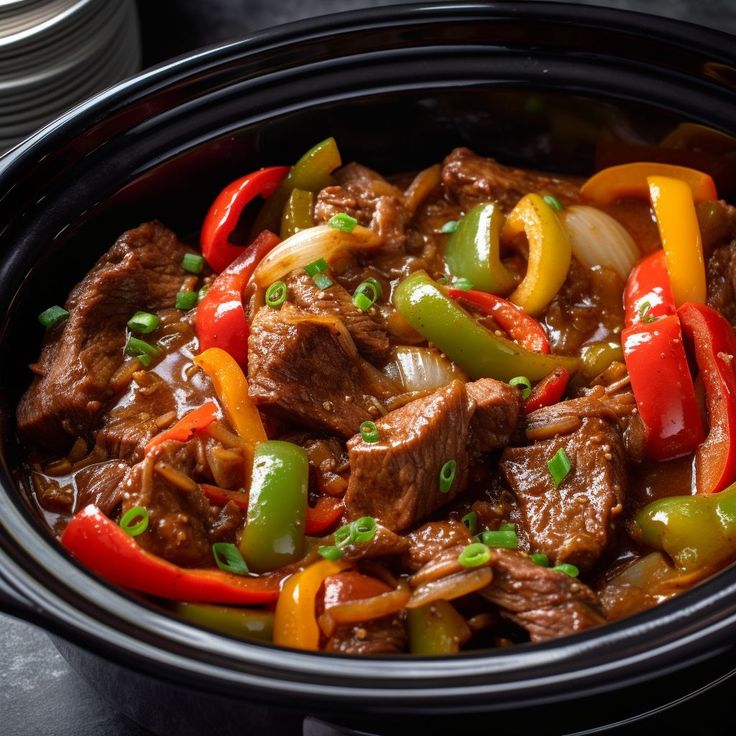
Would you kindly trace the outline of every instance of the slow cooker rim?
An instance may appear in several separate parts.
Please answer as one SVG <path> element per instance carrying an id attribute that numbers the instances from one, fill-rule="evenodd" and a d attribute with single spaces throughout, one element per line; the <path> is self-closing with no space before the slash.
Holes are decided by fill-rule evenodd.
<path id="1" fill-rule="evenodd" d="M 580 6 L 539 3 L 527 3 L 520 6 L 506 3 L 469 3 L 460 5 L 446 4 L 400 6 L 349 12 L 301 22 L 255 34 L 244 40 L 218 46 L 173 60 L 96 96 L 46 128 L 8 154 L 0 164 L 0 173 L 9 176 L 14 164 L 28 163 L 29 158 L 37 155 L 37 150 L 54 145 L 55 141 L 65 136 L 70 128 L 90 121 L 114 99 L 125 100 L 126 96 L 144 93 L 146 89 L 166 80 L 167 74 L 198 70 L 201 62 L 216 63 L 271 43 L 295 43 L 300 31 L 306 36 L 313 33 L 337 28 L 344 33 L 347 20 L 354 19 L 357 25 L 367 22 L 387 22 L 398 16 L 409 21 L 437 13 L 438 20 L 445 11 L 449 13 L 508 11 L 513 9 L 515 17 L 531 17 L 538 20 L 540 11 L 556 20 L 570 19 L 569 13 L 558 12 L 559 8 L 581 12 Z M 592 632 L 510 653 L 491 652 L 462 654 L 452 658 L 436 659 L 389 660 L 393 667 L 409 675 L 422 675 L 416 670 L 427 661 L 435 668 L 433 678 L 442 677 L 435 672 L 440 664 L 448 664 L 452 679 L 462 678 L 466 681 L 457 686 L 458 693 L 447 683 L 438 684 L 421 696 L 449 703 L 455 698 L 467 699 L 469 695 L 468 677 L 472 673 L 460 666 L 465 662 L 477 663 L 487 659 L 496 663 L 503 657 L 511 661 L 522 659 L 538 663 L 547 653 L 554 660 L 553 652 L 565 652 L 573 648 L 591 652 L 595 641 L 598 649 L 615 647 L 619 642 L 621 632 L 637 628 L 639 639 L 651 636 L 654 629 L 661 629 L 666 620 L 672 625 L 697 611 L 703 612 L 708 605 L 728 597 L 734 598 L 731 608 L 716 615 L 710 624 L 691 636 L 666 643 L 660 653 L 663 661 L 676 659 L 686 652 L 692 659 L 722 645 L 723 630 L 736 621 L 736 569 L 723 571 L 716 579 L 703 584 L 698 590 L 712 589 L 711 594 L 694 599 L 686 593 L 678 599 L 662 606 L 652 613 L 648 612 L 616 624 L 610 624 L 599 632 Z M 67 575 L 66 583 L 75 582 L 88 591 L 84 597 L 77 591 L 67 599 L 54 595 L 50 588 L 34 586 L 35 577 L 16 562 L 23 547 L 23 525 L 25 521 L 20 505 L 0 493 L 0 510 L 9 511 L 10 515 L 0 514 L 8 536 L 0 541 L 8 558 L 8 568 L 13 570 L 14 587 L 48 615 L 59 616 L 53 621 L 43 619 L 42 624 L 58 630 L 68 638 L 89 644 L 100 644 L 113 625 L 95 621 L 99 629 L 95 636 L 83 635 L 68 608 L 75 596 L 88 604 L 90 598 L 108 601 L 108 610 L 116 605 L 127 611 L 127 623 L 134 621 L 141 608 L 130 597 L 121 595 L 94 578 L 66 556 L 46 538 L 50 561 L 63 562 L 62 569 Z M 259 650 L 265 654 L 255 666 L 265 665 L 264 659 L 278 657 L 285 662 L 280 668 L 293 672 L 299 669 L 299 663 L 334 661 L 359 663 L 364 678 L 374 669 L 377 675 L 385 676 L 379 670 L 386 667 L 386 660 L 365 660 L 357 658 L 338 658 L 323 654 L 306 654 L 245 643 L 237 644 L 242 653 Z M 653 16 L 591 7 L 584 14 L 594 16 L 599 23 L 609 25 L 613 16 L 618 21 L 632 21 L 632 16 L 651 20 Z M 150 611 L 153 617 L 150 622 L 176 633 L 182 638 L 191 633 L 191 627 Z M 693 26 L 663 18 L 667 30 L 684 42 L 687 28 L 687 43 L 693 44 Z M 360 697 L 368 699 L 391 697 L 398 689 L 384 692 L 377 688 L 363 688 Z M 703 44 L 731 38 L 719 32 L 696 29 Z M 161 664 L 191 673 L 191 659 L 183 657 L 183 663 L 175 665 L 162 659 Z M 142 666 L 154 658 L 141 656 L 141 652 L 129 647 L 127 653 L 131 661 L 138 659 Z M 232 641 L 207 632 L 200 632 L 203 638 L 234 646 Z M 3 491 L 15 486 L 9 476 L 4 472 Z M 355 699 L 360 691 L 356 687 L 345 691 L 344 697 Z M 416 689 L 399 690 L 404 701 L 409 693 L 418 694 Z M 111 649 L 119 653 L 126 650 L 119 641 L 114 648 L 108 640 Z M 223 672 L 203 672 L 202 676 L 218 678 Z M 557 661 L 573 661 L 573 656 L 562 655 Z M 262 682 L 251 681 L 250 687 L 265 687 Z M 607 671 L 621 669 L 620 660 Z M 646 650 L 645 655 L 652 660 L 651 650 Z M 272 681 L 267 687 L 272 691 L 275 685 Z M 559 683 L 560 674 L 555 672 L 554 677 Z M 60 608 L 65 608 L 65 615 L 60 616 Z M 477 693 L 487 692 L 482 685 Z M 726 588 L 722 588 L 724 580 L 729 580 Z M 310 696 L 319 695 L 315 690 Z"/>

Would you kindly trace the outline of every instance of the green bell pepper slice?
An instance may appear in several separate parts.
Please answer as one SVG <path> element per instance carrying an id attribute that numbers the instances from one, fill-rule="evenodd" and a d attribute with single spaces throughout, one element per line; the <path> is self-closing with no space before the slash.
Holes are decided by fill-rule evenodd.
<path id="1" fill-rule="evenodd" d="M 315 193 L 334 183 L 331 173 L 341 165 L 341 157 L 335 139 L 331 137 L 310 148 L 292 167 L 290 172 L 275 191 L 264 203 L 256 219 L 251 232 L 252 238 L 267 229 L 273 232 L 279 232 L 283 210 L 293 190 L 298 189 Z"/>
<path id="2" fill-rule="evenodd" d="M 505 295 L 511 292 L 516 285 L 514 276 L 502 263 L 500 257 L 500 235 L 504 219 L 504 215 L 497 204 L 481 204 L 470 210 L 460 222 L 457 229 L 448 240 L 445 251 L 445 261 L 450 273 L 455 277 L 468 279 L 474 288 L 500 295 Z"/>
<path id="3" fill-rule="evenodd" d="M 416 271 L 404 280 L 396 287 L 393 298 L 394 306 L 413 328 L 434 344 L 472 378 L 492 377 L 505 382 L 518 375 L 526 376 L 532 381 L 540 380 L 560 365 L 574 374 L 581 362 L 576 358 L 551 354 L 534 353 L 526 350 L 510 340 L 498 336 L 480 324 L 455 301 L 449 298 L 440 286 L 423 271 Z"/>
<path id="4" fill-rule="evenodd" d="M 300 231 L 314 226 L 313 214 L 314 200 L 314 192 L 296 188 L 291 193 L 283 210 L 281 221 L 280 235 L 283 240 Z"/>
<path id="5" fill-rule="evenodd" d="M 608 342 L 604 341 L 590 344 L 583 347 L 581 355 L 582 359 L 582 373 L 586 379 L 590 380 L 604 371 L 615 361 L 623 362 L 624 358 L 622 346 L 619 342 L 612 341 Z"/>
<path id="6" fill-rule="evenodd" d="M 736 483 L 718 493 L 664 498 L 651 502 L 637 513 L 634 520 L 634 534 L 640 541 L 655 549 L 666 552 L 680 570 L 687 572 L 713 570 L 736 558 Z"/>
<path id="7" fill-rule="evenodd" d="M 305 518 L 307 503 L 309 468 L 307 453 L 303 448 L 289 442 L 270 440 L 259 444 L 255 450 L 249 497 L 246 526 L 239 544 L 239 548 L 250 570 L 259 573 L 270 571 L 300 559 L 304 555 L 305 541 Z"/>
<path id="8" fill-rule="evenodd" d="M 465 620 L 449 602 L 443 600 L 439 600 L 432 603 L 408 610 L 408 629 L 410 653 L 421 655 L 436 655 L 457 653 L 462 645 L 470 638 L 471 632 Z"/>
<path id="9" fill-rule="evenodd" d="M 225 606 L 187 603 L 178 603 L 174 609 L 179 617 L 191 623 L 243 640 L 257 640 L 267 642 L 272 642 L 274 616 L 273 612 L 262 610 L 239 608 Z"/>

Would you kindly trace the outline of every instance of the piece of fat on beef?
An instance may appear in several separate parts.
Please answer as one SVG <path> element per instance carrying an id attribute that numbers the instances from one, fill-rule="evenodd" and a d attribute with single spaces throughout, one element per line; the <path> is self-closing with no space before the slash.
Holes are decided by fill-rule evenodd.
<path id="1" fill-rule="evenodd" d="M 399 388 L 358 354 L 355 345 L 342 320 L 335 317 L 313 315 L 286 303 L 278 310 L 263 308 L 258 311 L 252 323 L 248 346 L 248 370 L 249 394 L 261 410 L 290 422 L 346 438 L 357 433 L 362 422 L 374 419 L 382 413 L 381 402 L 400 392 Z"/>
<path id="2" fill-rule="evenodd" d="M 17 411 L 18 430 L 23 440 L 56 452 L 66 449 L 74 437 L 86 434 L 96 423 L 115 394 L 110 380 L 123 363 L 127 321 L 138 310 L 154 312 L 172 306 L 185 274 L 181 267 L 182 257 L 189 251 L 172 232 L 159 223 L 151 222 L 124 233 L 70 294 L 65 306 L 70 315 L 62 326 L 49 330 L 39 359 L 34 367 L 35 379 L 21 399 Z"/>
<path id="3" fill-rule="evenodd" d="M 525 447 L 507 448 L 503 454 L 499 469 L 518 501 L 520 522 L 533 550 L 547 554 L 554 564 L 571 563 L 583 570 L 591 568 L 606 550 L 613 538 L 615 523 L 623 508 L 626 488 L 627 459 L 621 434 L 615 415 L 597 414 L 602 402 L 596 402 L 587 414 L 580 408 L 587 405 L 585 400 L 572 400 L 535 412 L 530 417 L 540 424 L 543 411 L 553 416 L 559 431 L 569 433 L 538 440 Z M 548 468 L 548 463 L 562 447 L 571 462 L 571 470 L 560 484 L 556 485 Z M 576 403 L 579 411 L 566 412 L 563 405 Z M 562 419 L 571 423 L 568 414 L 575 417 L 575 424 L 570 423 L 565 431 Z"/>
<path id="4" fill-rule="evenodd" d="M 444 188 L 455 201 L 466 211 L 481 203 L 497 201 L 506 212 L 511 210 L 523 196 L 530 192 L 554 195 L 566 206 L 580 202 L 580 193 L 578 187 L 567 180 L 547 174 L 503 166 L 492 159 L 479 156 L 466 148 L 455 148 L 443 162 L 441 177 Z"/>
<path id="5" fill-rule="evenodd" d="M 406 240 L 406 225 L 411 216 L 404 206 L 403 193 L 371 169 L 355 163 L 351 163 L 334 173 L 339 185 L 327 187 L 320 191 L 315 202 L 314 215 L 315 222 L 319 224 L 329 221 L 335 214 L 346 213 L 357 219 L 360 224 L 370 228 L 377 234 L 384 244 L 384 249 L 402 251 Z"/>
<path id="6" fill-rule="evenodd" d="M 598 596 L 582 582 L 563 573 L 537 565 L 525 554 L 512 550 L 498 549 L 493 552 L 492 568 L 493 576 L 492 583 L 479 594 L 499 607 L 503 615 L 527 631 L 532 642 L 539 642 L 574 634 L 606 622 Z"/>
<path id="7" fill-rule="evenodd" d="M 286 280 L 290 300 L 298 307 L 311 314 L 333 316 L 342 320 L 353 339 L 359 352 L 374 364 L 381 366 L 388 361 L 391 349 L 387 330 L 370 314 L 357 308 L 353 303 L 351 294 L 337 282 L 325 290 L 320 289 L 302 268 L 290 273 Z"/>

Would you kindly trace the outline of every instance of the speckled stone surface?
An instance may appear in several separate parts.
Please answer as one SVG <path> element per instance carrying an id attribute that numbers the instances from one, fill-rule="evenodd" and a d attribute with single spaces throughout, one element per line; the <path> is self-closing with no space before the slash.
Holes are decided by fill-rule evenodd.
<path id="1" fill-rule="evenodd" d="M 40 630 L 0 614 L 0 736 L 146 736 L 150 733 L 119 715 L 73 672 Z M 334 11 L 391 4 L 393 0 L 298 0 L 138 0 L 144 46 L 144 60 L 149 66 L 197 47 L 242 36 L 256 29 L 287 21 Z M 625 735 L 665 733 L 669 735 L 706 733 L 710 736 L 733 734 L 736 720 L 736 700 L 733 696 L 733 680 L 644 724 L 618 731 Z M 582 4 L 626 8 L 684 19 L 736 33 L 736 0 L 613 0 L 594 2 L 578 0 Z M 244 725 L 244 735 L 255 736 Z M 483 732 L 489 732 L 487 720 Z"/>

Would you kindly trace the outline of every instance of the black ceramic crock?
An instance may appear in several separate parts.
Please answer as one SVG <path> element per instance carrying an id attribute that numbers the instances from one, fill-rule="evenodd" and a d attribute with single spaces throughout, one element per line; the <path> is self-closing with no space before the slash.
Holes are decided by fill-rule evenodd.
<path id="1" fill-rule="evenodd" d="M 161 734 L 180 733 L 298 733 L 304 713 L 371 731 L 394 734 L 418 725 L 428 734 L 469 725 L 477 714 L 493 712 L 493 725 L 518 734 L 542 719 L 550 732 L 579 731 L 630 717 L 681 698 L 731 673 L 736 634 L 736 569 L 730 569 L 672 601 L 619 623 L 547 644 L 437 658 L 361 659 L 295 652 L 232 640 L 180 623 L 148 601 L 108 587 L 70 559 L 42 526 L 38 511 L 18 489 L 16 471 L 21 453 L 14 435 L 14 406 L 30 378 L 26 366 L 37 353 L 41 334 L 34 316 L 44 307 L 59 301 L 122 230 L 156 217 L 183 235 L 195 232 L 214 194 L 229 180 L 261 165 L 290 162 L 315 141 L 335 134 L 346 160 L 358 160 L 387 173 L 414 170 L 437 161 L 454 146 L 465 145 L 506 162 L 583 174 L 592 170 L 595 144 L 603 133 L 651 143 L 682 121 L 695 121 L 736 133 L 736 49 L 730 36 L 659 18 L 589 7 L 543 3 L 452 3 L 340 14 L 269 30 L 238 42 L 198 52 L 142 74 L 79 106 L 0 159 L 0 316 L 0 443 L 0 608 L 46 628 L 69 661 L 124 712 Z M 320 733 L 319 723 L 310 720 L 304 732 Z"/>

